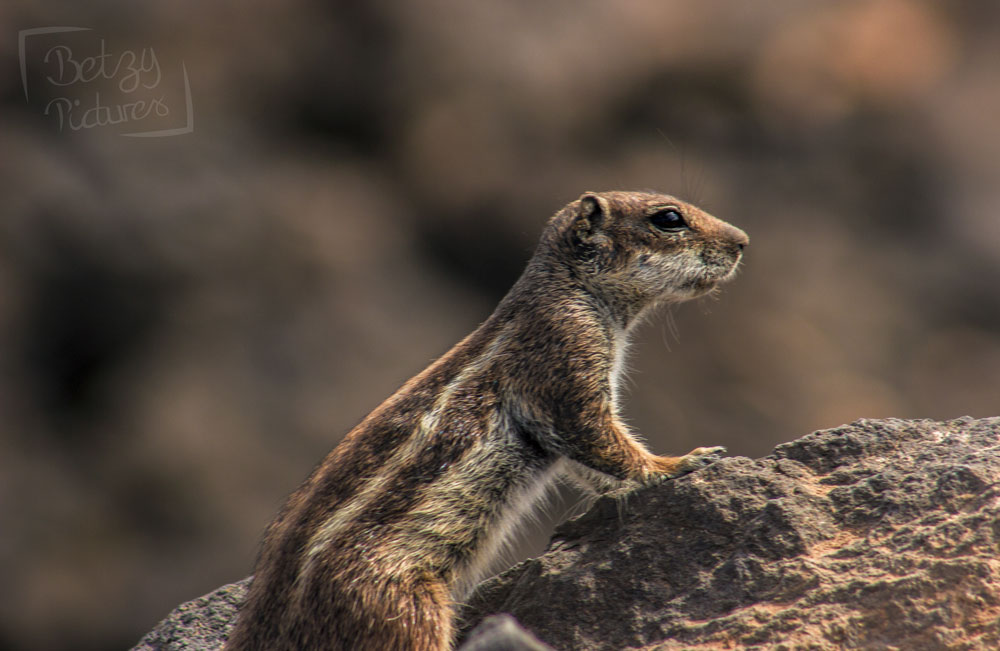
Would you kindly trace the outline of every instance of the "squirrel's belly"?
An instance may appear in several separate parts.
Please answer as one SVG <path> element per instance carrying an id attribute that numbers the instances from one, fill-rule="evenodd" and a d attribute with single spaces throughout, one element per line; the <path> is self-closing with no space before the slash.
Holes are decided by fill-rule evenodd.
<path id="1" fill-rule="evenodd" d="M 560 473 L 561 463 L 555 456 L 536 446 L 528 445 L 510 432 L 493 431 L 484 445 L 474 446 L 420 489 L 419 494 L 404 518 L 380 532 L 378 548 L 373 555 L 375 572 L 384 572 L 383 568 L 406 572 L 417 570 L 443 578 L 457 597 L 488 571 L 524 519 L 531 516 L 535 507 L 542 502 Z M 365 518 L 363 511 L 352 516 Z"/>

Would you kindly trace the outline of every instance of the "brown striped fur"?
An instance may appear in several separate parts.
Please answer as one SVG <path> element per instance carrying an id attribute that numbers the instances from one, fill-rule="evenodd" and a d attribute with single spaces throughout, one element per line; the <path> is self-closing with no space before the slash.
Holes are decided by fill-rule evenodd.
<path id="1" fill-rule="evenodd" d="M 673 197 L 654 193 L 588 193 L 563 208 L 550 221 L 525 272 L 484 324 L 390 397 L 348 434 L 290 499 L 266 533 L 251 588 L 227 647 L 228 651 L 359 650 L 445 650 L 452 647 L 453 602 L 479 578 L 518 521 L 558 475 L 570 475 L 600 493 L 616 494 L 694 470 L 716 459 L 722 448 L 699 448 L 682 457 L 655 456 L 637 441 L 618 417 L 616 401 L 628 331 L 644 311 L 660 301 L 683 301 L 706 293 L 733 275 L 748 239 L 743 232 Z M 668 208 L 683 216 L 685 227 L 666 231 L 653 224 L 650 216 Z"/>

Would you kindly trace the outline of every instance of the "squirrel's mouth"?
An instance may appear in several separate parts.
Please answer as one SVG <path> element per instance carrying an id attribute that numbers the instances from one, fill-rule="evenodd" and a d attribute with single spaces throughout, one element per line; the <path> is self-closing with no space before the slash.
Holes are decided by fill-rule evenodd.
<path id="1" fill-rule="evenodd" d="M 702 260 L 707 276 L 716 284 L 721 284 L 729 281 L 735 276 L 743 258 L 742 252 L 732 254 L 727 252 L 726 254 L 713 253 L 702 253 Z"/>
<path id="2" fill-rule="evenodd" d="M 727 283 L 735 277 L 742 259 L 742 255 L 738 255 L 732 258 L 703 260 L 704 264 L 700 274 L 681 285 L 681 289 L 692 298 L 700 297 L 711 292 L 723 284 Z"/>

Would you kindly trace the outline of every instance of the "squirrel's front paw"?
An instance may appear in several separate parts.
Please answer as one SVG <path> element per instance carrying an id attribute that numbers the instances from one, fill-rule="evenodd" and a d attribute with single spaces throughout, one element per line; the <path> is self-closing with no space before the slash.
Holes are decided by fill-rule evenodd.
<path id="1" fill-rule="evenodd" d="M 685 455 L 678 457 L 654 457 L 650 472 L 640 482 L 645 485 L 654 485 L 664 481 L 680 477 L 710 465 L 720 460 L 726 451 L 726 447 L 718 446 L 697 448 Z"/>
<path id="2" fill-rule="evenodd" d="M 726 448 L 722 446 L 715 446 L 713 447 L 700 447 L 679 458 L 676 470 L 671 478 L 678 477 L 700 469 L 719 461 L 726 452 Z"/>

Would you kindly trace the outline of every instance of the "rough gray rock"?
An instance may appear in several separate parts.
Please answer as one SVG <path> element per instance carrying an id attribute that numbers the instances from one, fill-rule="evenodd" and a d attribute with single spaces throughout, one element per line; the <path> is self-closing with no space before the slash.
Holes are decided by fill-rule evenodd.
<path id="1" fill-rule="evenodd" d="M 507 612 L 556 649 L 672 649 L 721 648 L 772 649 L 1000 649 L 1000 418 L 977 420 L 967 418 L 946 422 L 889 420 L 867 421 L 816 433 L 777 447 L 772 455 L 761 459 L 728 458 L 704 470 L 635 495 L 622 504 L 603 499 L 585 515 L 558 528 L 547 552 L 482 584 L 464 614 L 469 629 L 489 614 Z M 245 590 L 246 579 L 179 607 L 134 648 L 139 651 L 219 650 Z M 497 620 L 467 636 L 471 644 L 494 627 L 524 638 L 511 621 Z M 524 640 L 484 648 L 532 649 Z"/>
<path id="2" fill-rule="evenodd" d="M 487 617 L 472 630 L 461 645 L 458 651 L 553 651 L 552 647 L 541 642 L 533 635 L 520 626 L 512 616 L 500 614 Z"/>
<path id="3" fill-rule="evenodd" d="M 250 581 L 249 577 L 238 582 L 220 587 L 214 591 L 177 607 L 151 631 L 142 638 L 132 651 L 215 651 L 222 648 L 234 623 L 238 608 L 245 597 Z"/>
<path id="4" fill-rule="evenodd" d="M 859 422 L 778 446 L 772 455 L 761 459 L 727 458 L 705 470 L 633 496 L 626 506 L 607 501 L 558 529 L 547 552 L 481 585 L 465 617 L 473 622 L 490 613 L 506 611 L 557 649 L 671 649 L 722 648 L 777 649 L 1000 649 L 1000 525 L 997 482 L 1000 478 L 1000 418 L 974 420 L 966 418 L 948 422 L 887 420 Z"/>

